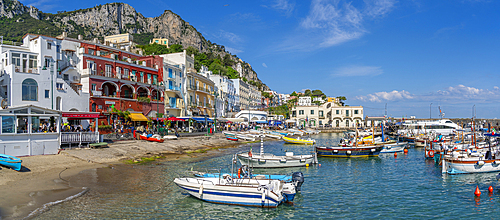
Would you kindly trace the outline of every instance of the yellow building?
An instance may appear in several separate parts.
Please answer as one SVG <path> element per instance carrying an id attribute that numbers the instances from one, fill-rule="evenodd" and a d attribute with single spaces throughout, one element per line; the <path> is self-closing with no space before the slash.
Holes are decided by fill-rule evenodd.
<path id="1" fill-rule="evenodd" d="M 150 42 L 150 44 L 154 44 L 154 43 L 167 46 L 167 48 L 169 47 L 168 40 L 167 38 L 153 38 Z"/>
<path id="2" fill-rule="evenodd" d="M 188 99 L 186 102 L 188 106 L 191 111 L 193 116 L 200 115 L 208 115 L 209 117 L 213 117 L 215 108 L 214 103 L 214 84 L 211 80 L 204 76 L 197 73 L 191 72 L 187 72 L 187 83 Z"/>
<path id="3" fill-rule="evenodd" d="M 131 34 L 127 33 L 126 34 L 122 34 L 116 35 L 106 36 L 104 37 L 104 41 L 105 43 L 108 42 L 115 44 L 126 43 L 131 42 L 133 41 L 133 37 Z"/>

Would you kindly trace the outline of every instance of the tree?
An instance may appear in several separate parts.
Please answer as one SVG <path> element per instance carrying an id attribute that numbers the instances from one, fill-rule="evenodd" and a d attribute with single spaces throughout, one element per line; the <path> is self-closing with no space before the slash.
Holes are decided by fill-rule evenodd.
<path id="1" fill-rule="evenodd" d="M 294 90 L 291 94 L 291 96 L 296 96 L 297 98 L 298 95 Z"/>
<path id="2" fill-rule="evenodd" d="M 154 43 L 155 44 L 153 44 L 140 45 L 136 46 L 142 49 L 145 55 L 150 55 L 154 54 L 158 55 L 162 54 L 166 54 L 170 53 L 169 47 L 168 49 L 167 46 Z"/>
<path id="3" fill-rule="evenodd" d="M 172 45 L 171 45 L 169 49 L 170 49 L 170 53 L 184 52 L 183 51 L 183 46 L 178 44 L 174 44 Z"/>
<path id="4" fill-rule="evenodd" d="M 222 59 L 224 65 L 227 66 L 232 66 L 234 65 L 234 61 L 232 60 L 230 55 L 228 54 L 226 54 L 223 59 L 223 61 Z"/>
<path id="5" fill-rule="evenodd" d="M 306 89 L 304 93 L 305 96 L 312 96 L 312 94 L 311 90 L 307 89 Z"/>
<path id="6" fill-rule="evenodd" d="M 261 95 L 266 98 L 272 98 L 272 95 L 266 92 L 261 92 Z"/>
<path id="7" fill-rule="evenodd" d="M 186 52 L 189 56 L 190 55 L 194 54 L 195 56 L 199 53 L 198 49 L 195 48 L 191 46 L 190 45 L 187 49 L 186 47 Z"/>
<path id="8" fill-rule="evenodd" d="M 216 62 L 217 60 L 213 62 L 212 62 L 208 68 L 211 71 L 215 74 L 226 75 L 227 71 L 227 69 L 223 67 L 220 63 L 220 61 L 218 62 Z"/>
<path id="9" fill-rule="evenodd" d="M 227 71 L 226 76 L 231 79 L 235 79 L 239 78 L 239 73 L 231 67 L 227 67 Z"/>
<path id="10" fill-rule="evenodd" d="M 316 97 L 322 96 L 325 94 L 320 90 L 313 90 L 312 93 L 313 96 L 318 96 Z"/>
<path id="11" fill-rule="evenodd" d="M 344 96 L 339 96 L 335 98 L 339 99 L 341 101 L 345 101 L 346 99 L 346 97 Z"/>

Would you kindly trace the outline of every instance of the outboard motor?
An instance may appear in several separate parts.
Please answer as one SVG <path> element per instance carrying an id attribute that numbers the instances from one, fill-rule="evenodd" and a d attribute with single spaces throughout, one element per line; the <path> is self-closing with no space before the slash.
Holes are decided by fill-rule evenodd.
<path id="1" fill-rule="evenodd" d="M 292 182 L 295 184 L 296 188 L 297 191 L 301 191 L 301 185 L 303 184 L 304 180 L 304 176 L 302 172 L 294 172 L 292 175 Z"/>

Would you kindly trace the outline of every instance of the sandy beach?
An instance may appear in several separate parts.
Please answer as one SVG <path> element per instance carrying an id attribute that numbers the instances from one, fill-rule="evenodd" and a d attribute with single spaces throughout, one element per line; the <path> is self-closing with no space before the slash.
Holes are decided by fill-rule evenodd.
<path id="1" fill-rule="evenodd" d="M 222 134 L 211 136 L 186 137 L 175 140 L 169 140 L 161 143 L 133 140 L 111 143 L 105 148 L 92 149 L 86 148 L 66 149 L 55 155 L 45 155 L 26 157 L 22 157 L 24 170 L 19 172 L 3 167 L 0 172 L 0 217 L 4 219 L 14 219 L 23 218 L 44 204 L 61 200 L 83 191 L 83 187 L 73 187 L 68 179 L 85 170 L 93 169 L 127 163 L 140 163 L 143 158 L 161 158 L 161 160 L 173 160 L 183 157 L 196 157 L 216 147 L 234 147 L 245 142 L 235 142 L 226 140 Z M 207 155 L 218 153 L 209 151 Z"/>

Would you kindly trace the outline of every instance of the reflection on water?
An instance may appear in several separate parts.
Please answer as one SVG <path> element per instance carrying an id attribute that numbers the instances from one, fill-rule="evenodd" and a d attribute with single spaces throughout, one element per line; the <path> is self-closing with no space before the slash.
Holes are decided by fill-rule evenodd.
<path id="1" fill-rule="evenodd" d="M 251 148 L 258 153 L 260 146 L 259 142 L 233 149 L 225 149 L 223 155 L 211 158 L 201 158 L 134 166 L 125 165 L 87 171 L 71 180 L 74 186 L 87 186 L 91 189 L 84 195 L 71 201 L 54 206 L 48 211 L 38 216 L 38 219 L 168 219 L 194 218 L 209 219 L 243 218 L 248 219 L 266 218 L 273 219 L 298 218 L 355 218 L 359 219 L 374 218 L 474 218 L 481 217 L 494 218 L 498 212 L 500 191 L 496 187 L 495 173 L 450 176 L 441 174 L 441 167 L 423 159 L 423 150 L 412 148 L 407 155 L 402 153 L 395 158 L 393 154 L 384 154 L 377 158 L 318 158 L 321 165 L 312 167 L 260 170 L 254 171 L 263 174 L 303 172 L 305 176 L 305 182 L 300 193 L 296 197 L 293 205 L 284 205 L 274 209 L 266 209 L 213 204 L 204 202 L 191 196 L 172 183 L 173 178 L 183 175 L 188 170 L 224 169 L 229 172 L 232 153 L 247 151 Z M 265 152 L 282 155 L 287 151 L 292 151 L 296 154 L 308 154 L 313 150 L 313 146 L 295 145 L 286 145 L 281 141 L 265 142 Z M 320 145 L 333 144 L 341 137 L 336 134 L 321 134 L 313 136 Z M 478 198 L 474 198 L 473 192 L 477 184 L 484 193 Z M 488 195 L 487 190 L 489 184 L 496 188 L 492 196 Z"/>

